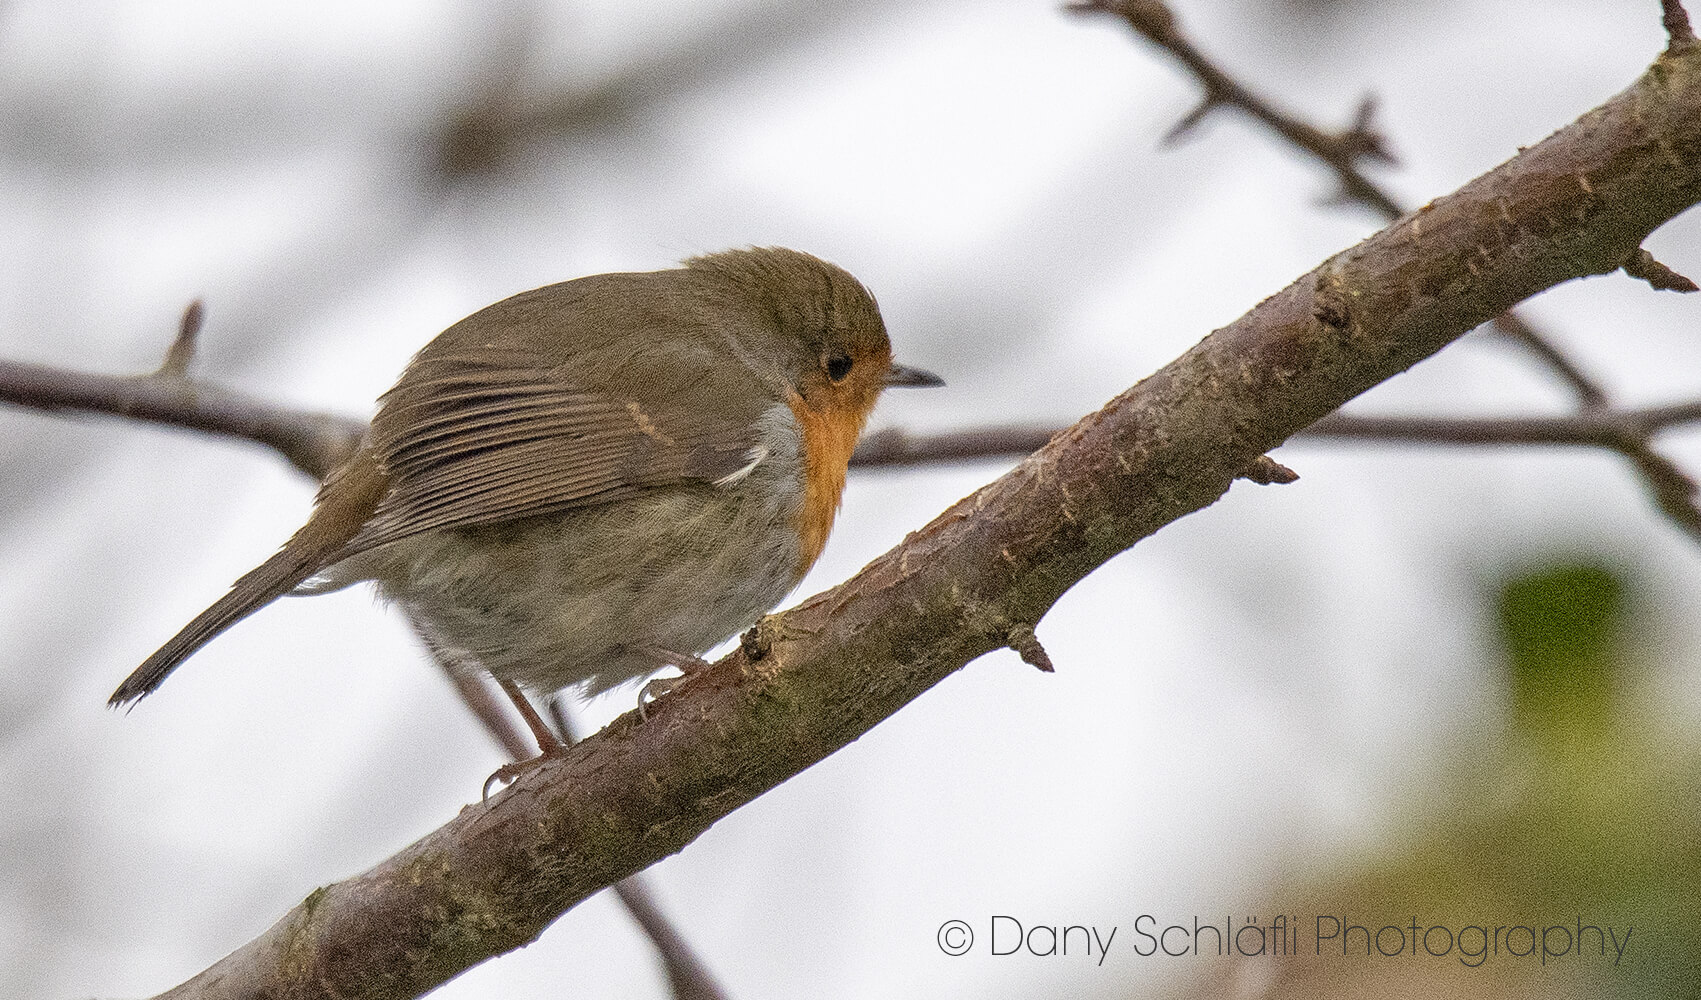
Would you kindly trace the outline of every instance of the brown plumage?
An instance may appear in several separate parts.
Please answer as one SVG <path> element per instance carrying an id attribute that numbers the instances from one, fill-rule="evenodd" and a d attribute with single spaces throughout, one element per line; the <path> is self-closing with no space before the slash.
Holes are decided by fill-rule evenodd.
<path id="1" fill-rule="evenodd" d="M 850 451 L 880 392 L 888 385 L 939 385 L 932 375 L 893 365 L 889 343 L 873 297 L 847 272 L 801 252 L 770 248 L 707 254 L 673 270 L 591 276 L 514 295 L 456 323 L 421 350 L 387 394 L 358 452 L 325 482 L 306 526 L 140 666 L 111 697 L 112 705 L 130 703 L 152 692 L 178 664 L 224 629 L 286 592 L 321 592 L 369 579 L 448 657 L 541 692 L 582 683 L 594 690 L 653 671 L 671 654 L 689 659 L 739 631 L 777 603 L 818 557 L 838 505 Z"/>

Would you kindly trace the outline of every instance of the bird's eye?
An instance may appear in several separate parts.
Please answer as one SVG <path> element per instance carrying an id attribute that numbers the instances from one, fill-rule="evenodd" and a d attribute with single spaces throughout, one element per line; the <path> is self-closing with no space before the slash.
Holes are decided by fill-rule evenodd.
<path id="1" fill-rule="evenodd" d="M 842 381 L 849 373 L 853 364 L 852 360 L 848 355 L 842 353 L 831 356 L 826 362 L 826 372 L 830 380 L 836 383 Z"/>

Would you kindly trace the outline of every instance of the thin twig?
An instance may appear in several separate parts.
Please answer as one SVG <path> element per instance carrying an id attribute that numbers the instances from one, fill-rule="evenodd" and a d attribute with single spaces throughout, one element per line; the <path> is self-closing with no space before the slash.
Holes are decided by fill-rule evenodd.
<path id="1" fill-rule="evenodd" d="M 1088 0 L 1067 6 L 1075 13 L 1105 13 L 1121 17 L 1132 29 L 1180 61 L 1204 88 L 1204 98 L 1168 136 L 1173 139 L 1184 135 L 1213 108 L 1232 106 L 1271 129 L 1291 144 L 1306 151 L 1334 172 L 1343 197 L 1372 207 L 1390 221 L 1403 213 L 1395 199 L 1360 170 L 1358 162 L 1368 158 L 1391 164 L 1394 159 L 1373 121 L 1375 101 L 1368 98 L 1361 103 L 1352 126 L 1340 132 L 1329 132 L 1282 110 L 1258 95 L 1207 57 L 1180 30 L 1176 17 L 1161 0 Z"/>
<path id="2" fill-rule="evenodd" d="M 1216 106 L 1236 108 L 1328 167 L 1337 177 L 1340 201 L 1356 201 L 1373 209 L 1389 222 L 1406 212 L 1393 195 L 1366 175 L 1358 164 L 1366 158 L 1393 160 L 1372 121 L 1374 103 L 1362 103 L 1352 128 L 1334 135 L 1276 107 L 1208 58 L 1180 31 L 1176 17 L 1162 0 L 1084 0 L 1066 8 L 1079 13 L 1106 13 L 1122 18 L 1133 30 L 1181 62 L 1204 88 L 1205 100 L 1182 120 L 1189 128 Z M 1584 391 L 1576 369 L 1548 339 L 1519 318 L 1504 322 L 1496 321 L 1496 328 L 1525 344 L 1576 390 Z M 1584 405 L 1593 405 L 1588 398 L 1579 395 Z"/>
<path id="3" fill-rule="evenodd" d="M 204 433 L 262 444 L 274 449 L 318 480 L 356 445 L 366 425 L 354 418 L 269 403 L 198 380 L 163 391 L 143 392 L 148 405 L 137 405 L 139 380 L 0 361 L 0 401 L 52 412 L 72 411 L 108 415 L 194 429 Z M 1426 444 L 1506 445 L 1549 444 L 1619 447 L 1614 436 L 1651 434 L 1668 427 L 1701 421 L 1700 400 L 1621 410 L 1598 408 L 1567 416 L 1486 417 L 1354 416 L 1334 413 L 1295 436 L 1295 440 L 1322 438 Z M 892 427 L 872 433 L 860 442 L 851 460 L 852 467 L 866 469 L 1023 457 L 1043 447 L 1060 428 L 1010 424 L 922 435 Z M 307 463 L 295 460 L 302 451 L 327 456 Z"/>
<path id="4" fill-rule="evenodd" d="M 1509 324 L 1521 341 L 1548 361 L 1551 367 L 1569 380 L 1577 392 L 1582 408 L 1580 418 L 1586 424 L 1591 417 L 1607 418 L 1610 432 L 1596 444 L 1616 451 L 1628 459 L 1641 478 L 1645 489 L 1666 517 L 1697 541 L 1701 543 L 1701 507 L 1695 503 L 1701 487 L 1675 463 L 1653 450 L 1652 436 L 1656 428 L 1633 420 L 1611 421 L 1613 402 L 1605 389 L 1573 364 L 1560 352 L 1508 312 L 1495 320 L 1497 325 Z"/>
<path id="5" fill-rule="evenodd" d="M 1605 407 L 1609 402 L 1603 389 L 1552 342 L 1534 329 L 1517 312 L 1509 312 L 1495 318 L 1493 325 L 1496 331 L 1521 346 L 1541 361 L 1569 386 L 1581 407 L 1586 410 Z"/>
<path id="6" fill-rule="evenodd" d="M 483 672 L 471 668 L 462 658 L 435 640 L 416 618 L 410 615 L 409 622 L 425 647 L 430 657 L 449 681 L 464 704 L 491 737 L 511 760 L 522 760 L 532 755 L 533 744 L 484 681 Z"/>
<path id="7" fill-rule="evenodd" d="M 1362 103 L 1351 128 L 1332 134 L 1277 108 L 1210 60 L 1180 30 L 1174 14 L 1162 0 L 1082 0 L 1066 7 L 1078 13 L 1104 13 L 1119 17 L 1137 33 L 1175 58 L 1192 73 L 1204 90 L 1203 102 L 1183 118 L 1171 135 L 1185 134 L 1215 107 L 1235 107 L 1328 167 L 1337 176 L 1341 199 L 1368 205 L 1392 222 L 1405 211 L 1390 193 L 1365 175 L 1359 165 L 1364 159 L 1390 160 L 1384 140 L 1372 123 L 1374 104 Z M 1652 450 L 1648 433 L 1626 429 L 1609 441 L 1594 442 L 1620 452 L 1630 460 L 1662 512 L 1701 542 L 1701 509 L 1696 506 L 1697 484 L 1672 462 Z M 1522 345 L 1571 388 L 1584 414 L 1612 407 L 1606 390 L 1529 322 L 1510 311 L 1493 320 L 1495 330 Z M 1691 291 L 1696 286 L 1639 249 L 1627 257 L 1622 269 L 1658 288 Z M 1667 55 L 1674 55 L 1695 42 L 1688 18 L 1679 0 L 1662 0 L 1664 23 L 1670 39 Z"/>
<path id="8" fill-rule="evenodd" d="M 1019 457 L 1037 450 L 1048 442 L 1058 429 L 1027 426 L 987 427 L 919 436 L 897 428 L 891 428 L 868 434 L 858 444 L 849 464 L 856 468 L 896 467 L 994 457 Z"/>
<path id="9" fill-rule="evenodd" d="M 1316 423 L 1294 439 L 1342 439 L 1422 444 L 1473 445 L 1541 444 L 1616 447 L 1615 439 L 1625 434 L 1641 435 L 1688 423 L 1701 422 L 1701 400 L 1646 408 L 1545 417 L 1465 418 L 1329 415 Z"/>
<path id="10" fill-rule="evenodd" d="M 1364 416 L 1337 413 L 1326 416 L 1289 440 L 1347 440 L 1434 445 L 1562 445 L 1604 447 L 1620 450 L 1624 436 L 1640 437 L 1685 424 L 1701 422 L 1701 400 L 1622 410 L 1593 410 L 1573 415 L 1496 417 Z M 1006 426 L 921 436 L 893 428 L 871 434 L 859 445 L 851 464 L 865 468 L 1022 457 L 1042 447 L 1063 429 L 1025 426 Z"/>
<path id="11" fill-rule="evenodd" d="M 198 380 L 150 375 L 129 377 L 94 374 L 0 359 L 0 401 L 50 412 L 68 411 L 112 415 L 254 442 L 273 448 L 310 477 L 322 479 L 348 457 L 364 431 L 365 423 L 355 419 L 283 407 Z"/>

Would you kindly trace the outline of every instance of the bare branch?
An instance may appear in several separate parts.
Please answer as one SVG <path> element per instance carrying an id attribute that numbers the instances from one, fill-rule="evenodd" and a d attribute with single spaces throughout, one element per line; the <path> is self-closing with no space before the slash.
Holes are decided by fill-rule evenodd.
<path id="1" fill-rule="evenodd" d="M 136 380 L 0 361 L 0 400 L 52 412 L 73 410 L 150 421 L 267 445 L 287 457 L 302 471 L 319 480 L 355 447 L 366 425 L 355 419 L 322 412 L 295 409 L 243 396 L 202 380 L 189 383 L 190 391 L 164 392 L 159 400 L 137 404 Z M 1300 440 L 1319 438 L 1446 445 L 1508 445 L 1553 444 L 1612 447 L 1623 434 L 1652 434 L 1668 427 L 1701 421 L 1701 400 L 1635 409 L 1594 408 L 1573 416 L 1492 417 L 1362 416 L 1331 414 L 1296 436 Z M 852 468 L 871 469 L 981 460 L 1022 458 L 1044 446 L 1061 428 L 1013 425 L 918 435 L 895 427 L 873 432 L 860 442 L 851 460 Z M 1263 484 L 1263 466 L 1256 465 L 1245 478 Z M 1280 473 L 1271 473 L 1268 483 L 1292 482 Z M 306 461 L 294 461 L 298 451 L 310 456 Z"/>
<path id="2" fill-rule="evenodd" d="M 1037 622 L 1063 593 L 1103 562 L 1174 520 L 1213 503 L 1261 455 L 1373 385 L 1397 374 L 1524 298 L 1565 280 L 1616 269 L 1653 229 L 1701 199 L 1701 52 L 1691 47 L 1594 112 L 1429 208 L 1420 241 L 1409 218 L 1342 252 L 1080 422 L 841 585 L 763 623 L 726 659 L 680 682 L 639 725 L 635 712 L 524 775 L 485 808 L 471 808 L 371 871 L 315 892 L 261 936 L 168 995 L 180 997 L 414 997 L 494 954 L 522 946 L 578 901 L 682 848 L 723 816 L 843 746 L 976 657 L 1009 644 L 1015 625 Z M 1590 175 L 1593 194 L 1550 179 Z M 1505 226 L 1501 211 L 1531 224 Z"/>
<path id="3" fill-rule="evenodd" d="M 299 469 L 320 480 L 350 455 L 365 426 L 361 420 L 290 409 L 187 378 L 146 376 L 126 377 L 85 373 L 0 359 L 0 401 L 51 412 L 74 411 L 112 415 L 256 442 L 278 451 Z"/>
<path id="4" fill-rule="evenodd" d="M 1540 360 L 1566 383 L 1576 397 L 1581 407 L 1586 410 L 1608 406 L 1608 397 L 1602 387 L 1547 338 L 1532 327 L 1518 313 L 1510 311 L 1492 320 L 1496 331 L 1524 348 Z"/>
<path id="5" fill-rule="evenodd" d="M 1335 136 L 1272 106 L 1203 55 L 1181 32 L 1176 19 L 1161 0 L 1088 0 L 1068 9 L 1117 15 L 1139 34 L 1177 59 L 1194 75 L 1205 91 L 1205 102 L 1186 120 L 1190 126 L 1215 104 L 1233 105 L 1332 169 L 1340 185 L 1339 199 L 1367 204 L 1391 221 L 1404 212 L 1395 198 L 1358 169 L 1360 158 L 1389 159 L 1383 138 L 1373 126 L 1374 102 L 1362 102 L 1351 128 Z M 1701 512 L 1695 507 L 1693 484 L 1676 466 L 1653 451 L 1645 435 L 1618 437 L 1609 445 L 1630 458 L 1663 511 L 1701 542 Z M 1495 330 L 1521 344 L 1571 387 L 1584 411 L 1610 407 L 1608 394 L 1546 336 L 1518 315 L 1510 312 L 1493 319 Z M 1621 265 L 1625 271 L 1659 288 L 1694 291 L 1694 283 L 1659 263 L 1639 247 Z M 1666 57 L 1674 57 L 1695 40 L 1680 0 L 1663 0 L 1665 26 L 1671 39 Z M 1590 173 L 1580 172 L 1574 175 L 1583 193 L 1592 194 Z"/>
<path id="6" fill-rule="evenodd" d="M 901 429 L 885 429 L 866 436 L 859 442 L 851 460 L 852 468 L 903 466 L 969 459 L 1024 456 L 1044 446 L 1058 430 L 1054 428 L 1008 426 L 983 428 L 929 435 L 913 435 Z"/>
<path id="7" fill-rule="evenodd" d="M 1633 463 L 1658 509 L 1693 538 L 1701 543 L 1701 507 L 1697 507 L 1697 484 L 1673 462 L 1651 450 L 1649 437 L 1661 428 L 1701 420 L 1701 403 L 1689 403 L 1630 411 L 1592 410 L 1573 417 L 1450 419 L 1441 418 L 1353 417 L 1334 413 L 1309 428 L 1304 438 L 1337 438 L 1451 445 L 1559 444 L 1600 446 L 1620 452 Z"/>
<path id="8" fill-rule="evenodd" d="M 1385 141 L 1372 123 L 1376 102 L 1368 98 L 1360 104 L 1353 125 L 1339 133 L 1330 133 L 1279 109 L 1223 70 L 1192 43 L 1181 31 L 1176 17 L 1162 0 L 1088 0 L 1065 8 L 1076 13 L 1101 13 L 1119 16 L 1134 30 L 1182 63 L 1200 83 L 1206 93 L 1202 103 L 1171 132 L 1190 130 L 1214 106 L 1236 107 L 1295 146 L 1308 152 L 1334 172 L 1341 189 L 1349 199 L 1370 206 L 1390 220 L 1402 214 L 1395 200 L 1359 170 L 1358 162 L 1365 158 L 1393 162 Z"/>
<path id="9" fill-rule="evenodd" d="M 1701 421 L 1701 399 L 1641 408 L 1591 410 L 1576 415 L 1495 417 L 1376 416 L 1332 413 L 1292 437 L 1297 441 L 1328 439 L 1439 445 L 1567 445 L 1617 448 L 1624 435 L 1651 435 L 1667 428 Z M 1036 450 L 1066 429 L 1013 426 L 986 428 L 933 435 L 913 435 L 898 429 L 886 429 L 870 435 L 859 445 L 852 464 L 865 468 L 941 462 L 1020 458 Z M 1290 481 L 1277 472 L 1268 480 L 1273 483 Z M 1243 477 L 1262 484 L 1260 476 L 1251 471 Z"/>
<path id="10" fill-rule="evenodd" d="M 299 470 L 320 481 L 352 454 L 364 430 L 364 424 L 351 418 L 285 408 L 187 377 L 206 310 L 198 299 L 189 304 L 180 321 L 178 332 L 159 368 L 152 373 L 131 377 L 102 375 L 0 359 L 0 401 L 53 413 L 67 411 L 102 414 L 174 426 L 262 444 L 280 453 Z"/>
<path id="11" fill-rule="evenodd" d="M 619 881 L 613 887 L 614 892 L 655 948 L 662 961 L 672 994 L 678 1000 L 726 1000 L 729 996 L 658 906 L 647 882 L 639 875 L 635 874 Z"/>
<path id="12" fill-rule="evenodd" d="M 1619 449 L 1638 467 L 1654 499 L 1662 511 L 1696 540 L 1701 542 L 1701 510 L 1696 507 L 1698 484 L 1670 460 L 1652 451 L 1643 441 L 1631 440 Z"/>
<path id="13" fill-rule="evenodd" d="M 1616 440 L 1627 434 L 1639 436 L 1673 426 L 1701 421 L 1701 400 L 1641 409 L 1593 411 L 1577 415 L 1545 417 L 1460 418 L 1330 415 L 1318 421 L 1295 439 L 1343 439 L 1426 444 L 1471 445 L 1547 444 L 1616 447 Z"/>
<path id="14" fill-rule="evenodd" d="M 463 703 L 510 760 L 520 761 L 533 755 L 533 746 L 524 732 L 503 707 L 486 682 L 489 675 L 464 661 L 437 641 L 410 615 L 410 624 L 431 658 L 450 682 Z"/>

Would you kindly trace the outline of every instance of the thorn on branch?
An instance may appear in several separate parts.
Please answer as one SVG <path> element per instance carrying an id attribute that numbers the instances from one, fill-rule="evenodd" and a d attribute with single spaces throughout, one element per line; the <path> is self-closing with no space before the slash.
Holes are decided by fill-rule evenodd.
<path id="1" fill-rule="evenodd" d="M 1638 247 L 1625 262 L 1622 267 L 1626 274 L 1645 281 L 1656 290 L 1667 290 L 1681 292 L 1693 292 L 1701 290 L 1694 281 L 1676 272 L 1656 259 L 1645 249 Z"/>
<path id="2" fill-rule="evenodd" d="M 1160 0 L 1078 0 L 1065 5 L 1064 10 L 1069 13 L 1082 14 L 1105 13 L 1123 18 L 1138 32 L 1160 45 L 1175 32 L 1176 18 L 1167 5 Z"/>
<path id="3" fill-rule="evenodd" d="M 1374 121 L 1379 107 L 1379 100 L 1375 94 L 1367 94 L 1360 102 L 1351 125 L 1336 138 L 1345 155 L 1354 159 L 1368 159 L 1390 165 L 1397 165 L 1398 161 L 1388 147 L 1386 138 Z"/>
<path id="4" fill-rule="evenodd" d="M 1018 623 L 1010 628 L 1006 636 L 1008 648 L 1018 653 L 1022 660 L 1043 672 L 1050 673 L 1055 672 L 1053 664 L 1048 654 L 1039 641 L 1032 625 Z"/>
<path id="5" fill-rule="evenodd" d="M 1245 479 L 1259 485 L 1288 484 L 1298 481 L 1300 475 L 1266 455 L 1259 457 L 1245 470 L 1240 473 L 1237 478 Z"/>
<path id="6" fill-rule="evenodd" d="M 1363 203 L 1361 199 L 1352 187 L 1343 182 L 1339 185 L 1329 194 L 1317 196 L 1313 202 L 1319 207 L 1333 209 L 1343 208 Z"/>
<path id="7" fill-rule="evenodd" d="M 178 332 L 158 369 L 153 373 L 153 377 L 180 379 L 185 377 L 196 350 L 198 337 L 204 322 L 204 304 L 199 298 L 188 303 L 181 318 Z"/>
<path id="8" fill-rule="evenodd" d="M 1167 147 L 1176 145 L 1185 140 L 1212 111 L 1227 103 L 1216 95 L 1208 93 L 1200 102 L 1165 133 L 1161 140 L 1161 144 Z"/>
<path id="9" fill-rule="evenodd" d="M 1654 452 L 1643 441 L 1639 446 L 1619 449 L 1637 466 L 1654 497 L 1656 503 L 1669 519 L 1697 539 L 1701 539 L 1701 510 L 1695 502 L 1699 490 L 1697 483 L 1670 460 Z"/>
<path id="10" fill-rule="evenodd" d="M 1662 24 L 1668 35 L 1668 52 L 1676 52 L 1695 44 L 1696 38 L 1687 13 L 1680 0 L 1662 0 L 1663 15 Z"/>

